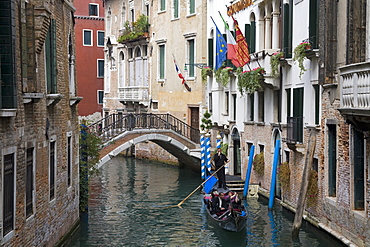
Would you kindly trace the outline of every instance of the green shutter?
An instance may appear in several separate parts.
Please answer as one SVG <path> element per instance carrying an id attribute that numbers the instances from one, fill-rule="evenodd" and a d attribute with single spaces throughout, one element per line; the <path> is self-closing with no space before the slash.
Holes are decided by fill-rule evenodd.
<path id="1" fill-rule="evenodd" d="M 320 116 L 320 100 L 319 85 L 313 85 L 315 92 L 315 124 L 317 124 L 318 125 L 320 121 L 319 114 Z"/>
<path id="2" fill-rule="evenodd" d="M 318 38 L 318 29 L 319 31 L 318 24 L 318 0 L 310 0 L 309 15 L 309 39 L 311 43 L 313 48 L 317 49 L 318 47 L 317 36 Z"/>
<path id="3" fill-rule="evenodd" d="M 174 0 L 174 18 L 178 18 L 179 16 L 179 0 Z"/>
<path id="4" fill-rule="evenodd" d="M 189 8 L 190 6 L 189 12 L 190 14 L 194 14 L 195 12 L 195 0 L 190 0 L 190 4 Z"/>
<path id="5" fill-rule="evenodd" d="M 17 90 L 16 90 L 15 67 L 15 24 L 14 1 L 3 1 L 0 7 L 0 24 L 1 44 L 0 55 L 1 59 L 0 64 L 0 108 L 15 108 L 17 105 L 16 96 Z"/>
<path id="6" fill-rule="evenodd" d="M 255 53 L 256 49 L 255 46 L 256 48 L 256 22 L 254 21 L 251 22 L 250 39 L 250 44 L 248 44 L 249 46 L 250 53 Z"/>
<path id="7" fill-rule="evenodd" d="M 254 121 L 254 94 L 250 94 L 250 121 Z"/>
<path id="8" fill-rule="evenodd" d="M 213 66 L 214 58 L 214 48 L 213 39 L 208 39 L 208 66 L 212 68 L 215 66 Z"/>
<path id="9" fill-rule="evenodd" d="M 283 48 L 284 56 L 287 58 L 292 58 L 292 9 L 290 4 L 284 4 L 283 9 Z"/>
<path id="10" fill-rule="evenodd" d="M 293 117 L 297 118 L 296 119 L 296 138 L 297 141 L 302 143 L 303 141 L 303 107 L 304 89 L 302 88 L 294 88 L 293 91 Z"/>
<path id="11" fill-rule="evenodd" d="M 251 51 L 251 24 L 245 24 L 245 28 L 244 26 L 245 30 L 244 29 L 245 33 L 245 39 L 248 45 L 249 51 L 250 53 Z"/>
<path id="12" fill-rule="evenodd" d="M 165 7 L 166 3 L 166 0 L 160 0 L 160 11 L 164 11 L 166 9 L 166 5 Z"/>
<path id="13" fill-rule="evenodd" d="M 160 61 L 159 70 L 159 79 L 163 79 L 165 78 L 164 74 L 165 70 L 165 47 L 166 46 L 163 45 L 159 46 L 160 50 L 160 55 L 159 53 L 160 58 L 159 63 Z"/>
<path id="14" fill-rule="evenodd" d="M 57 73 L 56 75 L 57 69 L 57 62 L 56 43 L 56 22 L 53 18 L 51 21 L 51 35 L 52 55 L 52 91 L 53 93 L 57 93 Z"/>
<path id="15" fill-rule="evenodd" d="M 189 64 L 192 64 L 189 67 L 189 77 L 194 77 L 195 75 L 195 65 L 194 67 L 195 61 L 195 44 L 194 40 L 189 40 L 189 55 L 188 53 L 189 57 Z"/>
<path id="16" fill-rule="evenodd" d="M 286 100 L 287 110 L 286 108 L 287 112 L 287 116 L 290 117 L 291 117 L 291 89 L 289 88 L 290 89 L 286 89 L 287 101 Z"/>

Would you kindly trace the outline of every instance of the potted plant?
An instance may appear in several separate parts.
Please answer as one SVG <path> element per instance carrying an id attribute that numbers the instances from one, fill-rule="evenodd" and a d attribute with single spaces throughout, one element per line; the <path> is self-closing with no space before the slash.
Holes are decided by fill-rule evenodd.
<path id="1" fill-rule="evenodd" d="M 127 20 L 124 25 L 124 30 L 121 36 L 119 37 L 117 41 L 120 42 L 128 41 L 137 39 L 141 37 L 148 37 L 149 26 L 148 17 L 143 14 L 138 17 L 137 21 L 133 22 L 132 21 L 132 26 Z"/>
<path id="2" fill-rule="evenodd" d="M 221 83 L 222 85 L 226 87 L 229 82 L 229 78 L 233 75 L 233 68 L 229 67 L 225 67 L 223 68 L 221 67 L 215 72 L 216 80 L 217 81 Z"/>
<path id="3" fill-rule="evenodd" d="M 208 67 L 204 67 L 203 69 L 202 67 L 201 74 L 201 78 L 203 83 L 206 83 L 207 81 L 207 76 L 211 76 L 213 71 L 212 68 Z"/>
<path id="4" fill-rule="evenodd" d="M 279 72 L 278 70 L 280 62 L 280 57 L 281 59 L 284 55 L 284 53 L 282 52 L 274 52 L 270 59 L 271 72 L 271 76 L 274 76 L 272 77 L 277 78 L 279 76 Z"/>
<path id="5" fill-rule="evenodd" d="M 253 93 L 260 88 L 261 88 L 260 81 L 263 77 L 263 73 L 265 72 L 264 68 L 259 67 L 249 71 L 242 71 L 240 67 L 237 70 L 238 82 L 237 82 L 240 93 L 242 94 L 245 92 L 249 93 Z"/>
<path id="6" fill-rule="evenodd" d="M 311 48 L 311 44 L 308 42 L 303 42 L 301 43 L 295 47 L 294 52 L 294 56 L 293 61 L 297 61 L 298 62 L 298 66 L 300 70 L 299 78 L 301 79 L 302 73 L 303 75 L 306 70 L 306 69 L 303 64 L 303 63 L 306 58 L 306 49 L 310 49 Z"/>

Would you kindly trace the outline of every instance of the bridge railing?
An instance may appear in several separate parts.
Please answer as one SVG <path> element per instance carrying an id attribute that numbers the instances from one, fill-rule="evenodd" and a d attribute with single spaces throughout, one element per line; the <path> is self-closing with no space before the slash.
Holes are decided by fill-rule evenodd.
<path id="1" fill-rule="evenodd" d="M 109 115 L 102 119 L 94 123 L 89 126 L 90 130 L 98 134 L 102 137 L 104 141 L 107 141 L 122 133 L 126 131 L 130 131 L 136 129 L 165 129 L 172 130 L 196 143 L 199 143 L 199 138 L 200 134 L 199 130 L 194 128 L 177 118 L 169 114 L 161 114 L 145 113 L 135 114 L 131 113 L 126 115 L 118 114 L 113 114 Z"/>

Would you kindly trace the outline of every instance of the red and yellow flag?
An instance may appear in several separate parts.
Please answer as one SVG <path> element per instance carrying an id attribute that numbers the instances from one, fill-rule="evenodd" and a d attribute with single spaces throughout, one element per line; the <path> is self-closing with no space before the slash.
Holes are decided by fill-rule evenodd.
<path id="1" fill-rule="evenodd" d="M 248 45 L 241 31 L 240 30 L 238 23 L 234 18 L 235 17 L 231 16 L 233 20 L 235 25 L 236 37 L 236 56 L 234 59 L 238 62 L 239 66 L 237 67 L 241 67 L 248 63 L 250 61 L 250 57 L 248 47 Z"/>

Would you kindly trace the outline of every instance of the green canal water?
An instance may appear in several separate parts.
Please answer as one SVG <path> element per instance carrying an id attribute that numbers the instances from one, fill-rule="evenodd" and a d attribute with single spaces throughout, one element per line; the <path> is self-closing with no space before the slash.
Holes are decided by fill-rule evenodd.
<path id="1" fill-rule="evenodd" d="M 133 159 L 124 157 L 116 157 L 101 168 L 100 175 L 92 179 L 88 214 L 82 214 L 80 226 L 64 245 L 73 247 L 94 246 L 126 246 L 130 247 L 143 246 L 179 246 L 183 247 L 192 246 L 216 247 L 221 246 L 229 247 L 248 246 L 254 247 L 269 246 L 336 246 L 345 246 L 331 236 L 306 223 L 302 225 L 298 240 L 292 240 L 291 233 L 293 218 L 293 214 L 276 204 L 273 210 L 269 211 L 267 198 L 249 199 L 245 203 L 249 215 L 245 231 L 237 233 L 220 229 L 208 222 L 205 209 L 201 202 L 202 195 L 197 192 L 182 204 L 182 208 L 166 208 L 167 206 L 176 205 L 200 185 L 202 181 L 199 174 L 189 170 L 150 161 Z"/>

